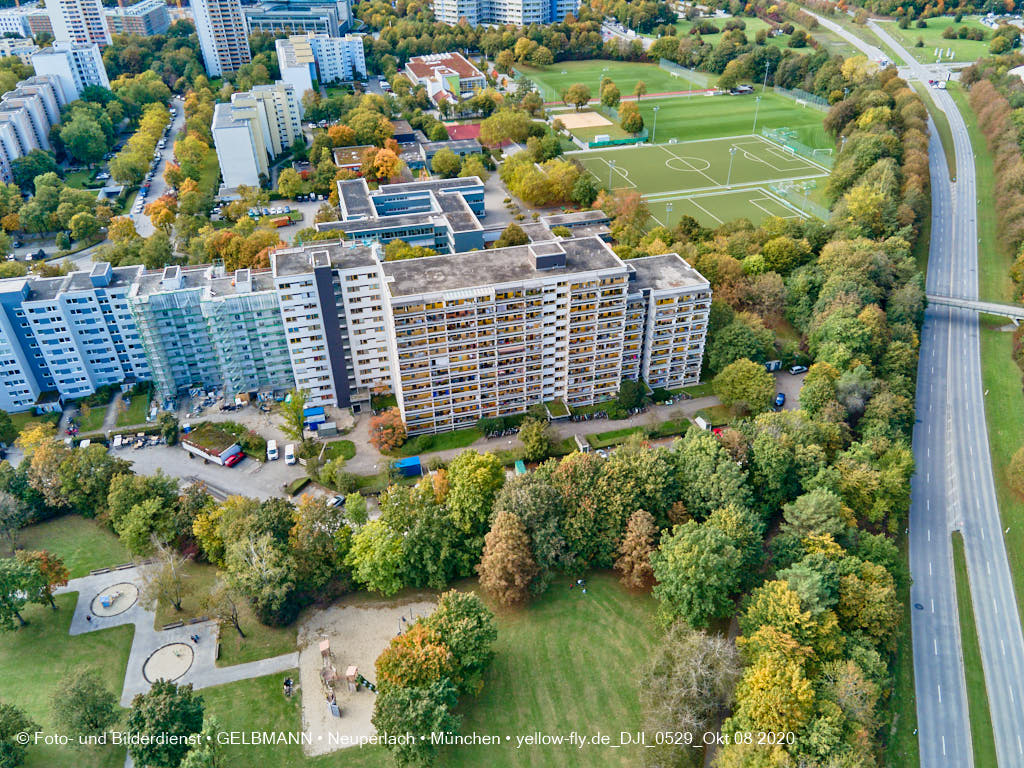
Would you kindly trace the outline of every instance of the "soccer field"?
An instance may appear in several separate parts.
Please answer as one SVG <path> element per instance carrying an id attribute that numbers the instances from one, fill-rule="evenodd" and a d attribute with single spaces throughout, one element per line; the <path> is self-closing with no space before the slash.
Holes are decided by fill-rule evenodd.
<path id="1" fill-rule="evenodd" d="M 684 215 L 692 216 L 707 226 L 715 227 L 738 218 L 747 218 L 756 223 L 769 216 L 806 218 L 805 214 L 787 203 L 768 189 L 773 184 L 803 180 L 817 180 L 827 176 L 827 169 L 811 160 L 795 154 L 763 137 L 747 135 L 668 144 L 646 145 L 575 152 L 570 154 L 601 182 L 615 189 L 636 189 L 644 196 L 656 221 L 669 226 Z"/>
<path id="2" fill-rule="evenodd" d="M 674 75 L 656 64 L 605 60 L 588 60 L 584 61 L 563 61 L 541 68 L 525 65 L 517 65 L 516 69 L 533 81 L 546 101 L 559 101 L 564 90 L 576 83 L 582 83 L 589 88 L 594 99 L 598 98 L 600 81 L 605 75 L 614 82 L 623 96 L 632 96 L 637 81 L 644 81 L 649 93 L 677 92 L 706 87 Z M 708 75 L 712 82 L 717 78 L 713 75 Z"/>
<path id="3" fill-rule="evenodd" d="M 747 135 L 668 144 L 649 145 L 582 151 L 570 154 L 599 180 L 608 184 L 612 189 L 636 188 L 647 198 L 677 193 L 715 191 L 724 186 L 745 186 L 797 179 L 817 178 L 828 174 L 825 168 L 761 137 Z"/>

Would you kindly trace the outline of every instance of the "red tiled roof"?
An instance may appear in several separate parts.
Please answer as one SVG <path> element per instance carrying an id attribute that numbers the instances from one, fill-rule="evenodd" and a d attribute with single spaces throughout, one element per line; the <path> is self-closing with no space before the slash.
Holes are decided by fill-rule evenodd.
<path id="1" fill-rule="evenodd" d="M 450 139 L 454 140 L 477 139 L 481 131 L 481 125 L 478 123 L 470 124 L 454 124 L 445 126 Z"/>
<path id="2" fill-rule="evenodd" d="M 484 77 L 482 73 L 459 53 L 454 52 L 442 54 L 433 54 L 425 56 L 411 58 L 407 63 L 407 67 L 418 78 L 431 78 L 437 76 L 439 69 L 441 74 L 457 73 L 463 79 Z"/>

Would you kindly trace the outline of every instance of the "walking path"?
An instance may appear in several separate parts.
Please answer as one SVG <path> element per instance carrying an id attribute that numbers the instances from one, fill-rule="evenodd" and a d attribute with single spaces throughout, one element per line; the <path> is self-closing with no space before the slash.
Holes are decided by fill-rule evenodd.
<path id="1" fill-rule="evenodd" d="M 135 628 L 121 698 L 121 706 L 129 707 L 134 696 L 149 690 L 152 681 L 147 680 L 143 670 L 146 662 L 155 651 L 169 644 L 179 643 L 191 647 L 194 653 L 192 662 L 185 673 L 173 681 L 180 684 L 190 684 L 199 689 L 286 671 L 298 667 L 298 652 L 227 667 L 216 667 L 216 660 L 219 626 L 217 621 L 202 621 L 167 630 L 155 629 L 155 613 L 136 603 L 114 616 L 97 616 L 92 605 L 97 596 L 117 592 L 117 585 L 133 585 L 141 589 L 142 580 L 138 567 L 114 570 L 70 580 L 58 593 L 78 592 L 78 599 L 70 628 L 71 636 L 132 623 Z M 191 639 L 193 635 L 198 636 L 198 643 Z M 121 588 L 129 593 L 131 588 Z"/>

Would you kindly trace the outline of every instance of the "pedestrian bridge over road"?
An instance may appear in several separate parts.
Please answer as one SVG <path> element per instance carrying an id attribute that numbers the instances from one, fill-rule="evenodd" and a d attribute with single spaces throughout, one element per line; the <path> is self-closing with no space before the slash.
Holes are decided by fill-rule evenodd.
<path id="1" fill-rule="evenodd" d="M 1008 304 L 967 299 L 934 294 L 927 294 L 927 300 L 931 306 L 945 306 L 976 311 L 981 313 L 985 313 L 1008 318 L 1016 325 L 1019 321 L 1024 320 L 1024 305 Z"/>

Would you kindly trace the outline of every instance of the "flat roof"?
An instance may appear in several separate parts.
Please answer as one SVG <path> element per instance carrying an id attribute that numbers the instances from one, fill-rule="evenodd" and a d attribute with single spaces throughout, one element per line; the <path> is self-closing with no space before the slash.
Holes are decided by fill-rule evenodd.
<path id="1" fill-rule="evenodd" d="M 481 225 L 477 217 L 473 213 L 462 195 L 455 192 L 435 195 L 443 214 L 447 219 L 453 231 L 458 232 L 481 229 Z"/>
<path id="2" fill-rule="evenodd" d="M 377 260 L 371 247 L 335 241 L 317 241 L 298 247 L 279 249 L 271 253 L 270 258 L 274 277 L 288 277 L 312 272 L 311 258 L 315 256 L 336 268 L 376 268 Z"/>
<path id="3" fill-rule="evenodd" d="M 365 179 L 355 179 L 353 180 L 341 180 L 337 184 L 342 212 L 345 217 L 354 216 L 374 216 L 376 212 L 370 200 L 369 190 Z"/>
<path id="4" fill-rule="evenodd" d="M 338 147 L 333 149 L 333 157 L 335 165 L 342 166 L 349 166 L 355 164 L 361 165 L 362 161 L 362 152 L 373 147 L 372 145 L 357 145 L 359 146 Z"/>
<path id="5" fill-rule="evenodd" d="M 436 191 L 478 186 L 484 186 L 484 182 L 478 177 L 473 177 L 461 177 L 446 179 L 435 179 L 407 182 L 400 182 L 381 185 L 379 190 L 383 193 L 389 194 L 429 190 Z"/>
<path id="6" fill-rule="evenodd" d="M 625 263 L 635 270 L 636 280 L 630 284 L 639 289 L 650 289 L 657 290 L 682 288 L 705 289 L 710 288 L 710 283 L 675 252 L 660 255 L 630 259 Z"/>
<path id="7" fill-rule="evenodd" d="M 572 227 L 598 223 L 606 223 L 610 221 L 610 217 L 601 210 L 592 209 L 568 213 L 547 215 L 540 217 L 540 220 L 551 227 L 562 226 Z"/>
<path id="8" fill-rule="evenodd" d="M 467 252 L 382 263 L 392 297 L 412 296 L 526 281 L 548 277 L 601 270 L 624 270 L 624 264 L 599 237 L 563 239 L 559 243 L 566 253 L 566 266 L 538 271 L 536 264 L 536 252 L 531 245 Z"/>

